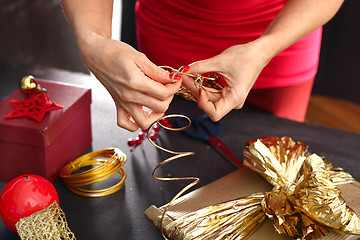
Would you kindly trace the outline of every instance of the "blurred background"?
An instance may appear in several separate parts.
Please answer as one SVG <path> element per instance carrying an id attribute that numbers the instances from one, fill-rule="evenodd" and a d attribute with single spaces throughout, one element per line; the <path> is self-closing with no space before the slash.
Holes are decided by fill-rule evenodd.
<path id="1" fill-rule="evenodd" d="M 328 125 L 332 127 L 340 127 L 347 124 L 353 126 L 348 130 L 360 132 L 360 78 L 359 74 L 360 64 L 360 14 L 356 11 L 360 9 L 360 0 L 347 0 L 334 18 L 324 26 L 323 39 L 319 69 L 313 90 L 313 96 L 310 102 L 307 121 Z M 60 0 L 0 0 L 0 61 L 21 63 L 61 69 L 76 72 L 89 73 L 81 60 L 74 35 L 63 13 Z M 113 38 L 122 40 L 136 47 L 134 16 L 134 8 L 135 0 L 115 0 L 114 13 Z M 327 121 L 335 119 L 337 125 L 333 126 Z"/>

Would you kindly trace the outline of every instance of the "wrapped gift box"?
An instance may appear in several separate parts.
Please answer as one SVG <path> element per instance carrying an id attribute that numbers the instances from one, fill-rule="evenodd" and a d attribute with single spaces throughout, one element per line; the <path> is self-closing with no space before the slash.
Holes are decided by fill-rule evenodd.
<path id="1" fill-rule="evenodd" d="M 41 122 L 25 117 L 13 119 L 5 119 L 4 116 L 13 111 L 13 107 L 9 103 L 10 100 L 25 100 L 29 98 L 19 90 L 16 91 L 0 103 L 0 181 L 8 181 L 22 174 L 36 174 L 44 177 L 53 182 L 57 181 L 58 175 L 58 171 L 69 162 L 80 156 L 92 142 L 91 129 L 90 104 L 91 104 L 91 90 L 89 89 L 61 83 L 43 80 L 37 80 L 41 87 L 46 88 L 52 102 L 63 106 L 63 109 L 47 112 Z"/>
<path id="2" fill-rule="evenodd" d="M 177 199 L 171 206 L 165 215 L 163 224 L 165 226 L 187 214 L 211 205 L 224 202 L 246 196 L 254 193 L 270 191 L 273 187 L 258 174 L 248 168 L 244 167 L 228 175 L 205 186 L 191 192 Z M 360 205 L 359 201 L 360 195 L 360 183 L 358 182 L 351 183 L 338 186 L 341 191 L 342 196 L 350 207 L 360 216 Z M 289 240 L 293 238 L 283 235 L 279 235 L 275 230 L 270 219 L 266 219 L 259 228 L 254 231 L 246 240 L 269 239 Z M 162 207 L 150 206 L 145 212 L 146 217 L 153 222 L 155 226 L 159 227 L 161 222 L 161 218 L 166 205 L 162 206 Z M 360 235 L 341 234 L 333 231 L 329 233 L 321 239 L 326 240 L 342 240 L 358 239 Z"/>

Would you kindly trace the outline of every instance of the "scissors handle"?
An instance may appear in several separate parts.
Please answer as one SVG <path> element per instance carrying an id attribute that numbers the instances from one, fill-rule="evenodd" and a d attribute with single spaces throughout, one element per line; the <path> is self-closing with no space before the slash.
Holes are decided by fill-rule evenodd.
<path id="1" fill-rule="evenodd" d="M 212 137 L 209 137 L 208 140 L 226 159 L 234 166 L 237 168 L 239 168 L 243 167 L 243 165 L 240 161 L 233 153 L 220 139 Z"/>
<path id="2" fill-rule="evenodd" d="M 215 137 L 219 137 L 221 132 L 221 123 L 219 122 L 212 122 L 210 118 L 205 114 L 204 114 L 199 117 L 195 118 L 191 116 L 187 116 L 190 118 L 191 122 L 191 127 L 188 129 L 183 130 L 182 133 L 192 138 L 199 139 L 197 140 L 207 141 L 209 136 Z M 182 120 L 184 119 L 180 118 L 176 118 L 177 123 L 179 126 L 183 126 Z"/>
<path id="3" fill-rule="evenodd" d="M 203 129 L 208 133 L 209 137 L 220 137 L 222 129 L 221 121 L 213 122 L 208 115 L 204 114 L 199 118 L 198 124 L 202 126 Z"/>
<path id="4" fill-rule="evenodd" d="M 182 133 L 189 137 L 203 141 L 207 141 L 209 135 L 208 134 L 198 123 L 194 124 L 196 123 L 192 120 L 192 127 L 190 127 L 195 129 L 196 130 L 192 131 L 188 129 L 182 131 Z"/>

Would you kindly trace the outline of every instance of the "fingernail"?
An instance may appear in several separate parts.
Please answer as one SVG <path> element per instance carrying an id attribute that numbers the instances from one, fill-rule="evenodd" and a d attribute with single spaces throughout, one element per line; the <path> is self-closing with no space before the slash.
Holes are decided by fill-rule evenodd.
<path id="1" fill-rule="evenodd" d="M 181 76 L 175 74 L 175 75 L 174 77 L 174 73 L 170 73 L 169 76 L 170 79 L 175 80 L 181 80 Z"/>
<path id="2" fill-rule="evenodd" d="M 183 72 L 188 72 L 190 68 L 189 66 L 184 66 Z"/>
<path id="3" fill-rule="evenodd" d="M 193 98 L 197 101 L 198 100 L 196 96 L 192 94 L 191 94 Z"/>
<path id="4" fill-rule="evenodd" d="M 199 88 L 198 91 L 198 95 L 201 96 L 201 90 L 203 89 Z"/>
<path id="5" fill-rule="evenodd" d="M 223 77 L 222 78 L 221 76 L 219 81 L 222 86 L 225 87 L 228 85 L 226 81 Z"/>

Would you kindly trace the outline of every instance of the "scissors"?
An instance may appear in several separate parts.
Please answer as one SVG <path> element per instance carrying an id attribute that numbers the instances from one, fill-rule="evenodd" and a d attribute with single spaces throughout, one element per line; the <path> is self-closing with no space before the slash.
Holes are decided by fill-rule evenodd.
<path id="1" fill-rule="evenodd" d="M 220 122 L 212 122 L 208 115 L 204 114 L 199 117 L 195 118 L 188 116 L 191 121 L 191 127 L 182 131 L 186 135 L 192 138 L 208 142 L 226 158 L 231 164 L 237 168 L 243 167 L 243 165 L 237 157 L 233 153 L 218 137 L 220 136 L 222 128 Z M 180 124 L 181 118 L 177 118 L 178 125 L 182 125 Z"/>

